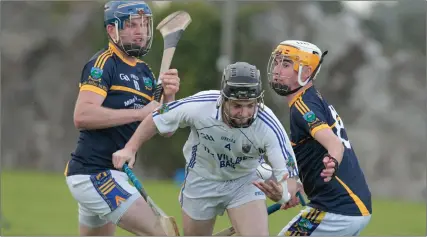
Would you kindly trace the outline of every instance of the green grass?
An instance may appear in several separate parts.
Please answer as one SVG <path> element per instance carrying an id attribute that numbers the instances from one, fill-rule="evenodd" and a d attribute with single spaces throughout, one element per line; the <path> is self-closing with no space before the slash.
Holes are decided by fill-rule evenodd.
<path id="1" fill-rule="evenodd" d="M 66 185 L 64 177 L 59 174 L 51 174 L 19 171 L 1 173 L 1 200 L 2 214 L 10 226 L 6 229 L 2 229 L 2 235 L 36 235 L 40 236 L 53 235 L 78 235 L 77 204 L 71 196 Z M 368 227 L 363 231 L 361 235 L 404 235 L 421 236 L 426 233 L 425 225 L 426 221 L 426 203 L 417 203 L 381 200 L 373 200 L 374 214 Z M 143 181 L 147 191 L 159 205 L 169 214 L 176 217 L 179 226 L 181 226 L 181 217 L 178 199 L 179 187 L 169 182 L 154 182 Z M 300 208 L 296 207 L 291 210 L 278 212 L 269 217 L 271 235 L 275 235 L 291 220 L 293 216 L 299 212 Z M 218 231 L 229 226 L 227 215 L 218 218 L 215 228 Z M 118 228 L 116 235 L 132 235 Z"/>

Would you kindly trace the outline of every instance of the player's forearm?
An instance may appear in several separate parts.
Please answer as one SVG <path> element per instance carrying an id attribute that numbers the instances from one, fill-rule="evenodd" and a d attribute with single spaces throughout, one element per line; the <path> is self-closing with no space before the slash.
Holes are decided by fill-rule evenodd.
<path id="1" fill-rule="evenodd" d="M 339 163 L 341 163 L 344 151 L 344 147 L 340 139 L 335 135 L 331 129 L 322 129 L 315 133 L 315 137 L 314 137 L 318 142 L 322 144 L 322 145 L 328 152 L 328 154 L 335 158 L 338 162 Z"/>
<path id="2" fill-rule="evenodd" d="M 142 120 L 141 116 L 142 112 L 134 109 L 121 109 L 117 110 L 103 107 L 96 105 L 87 104 L 76 109 L 74 116 L 74 120 L 75 126 L 79 129 L 99 129 L 112 127 L 130 123 L 133 122 Z"/>
<path id="3" fill-rule="evenodd" d="M 342 143 L 340 142 L 325 148 L 328 150 L 328 154 L 335 158 L 338 162 L 340 164 L 342 160 L 344 151 L 344 147 Z"/>
<path id="4" fill-rule="evenodd" d="M 154 123 L 152 114 L 150 113 L 140 124 L 137 129 L 134 133 L 131 138 L 127 143 L 125 147 L 130 149 L 131 150 L 136 153 L 138 150 L 142 145 L 143 144 L 150 139 L 157 133 L 157 129 L 155 123 Z"/>

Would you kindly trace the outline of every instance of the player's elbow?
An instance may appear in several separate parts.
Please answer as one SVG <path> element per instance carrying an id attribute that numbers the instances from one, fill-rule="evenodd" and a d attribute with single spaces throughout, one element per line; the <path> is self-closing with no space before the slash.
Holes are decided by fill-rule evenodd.
<path id="1" fill-rule="evenodd" d="M 87 129 L 88 125 L 88 122 L 86 114 L 83 109 L 76 108 L 74 112 L 73 120 L 74 124 L 74 126 L 78 129 Z"/>
<path id="2" fill-rule="evenodd" d="M 83 115 L 80 113 L 75 113 L 74 116 L 73 120 L 74 124 L 74 126 L 78 129 L 84 129 L 86 126 L 85 120 Z"/>

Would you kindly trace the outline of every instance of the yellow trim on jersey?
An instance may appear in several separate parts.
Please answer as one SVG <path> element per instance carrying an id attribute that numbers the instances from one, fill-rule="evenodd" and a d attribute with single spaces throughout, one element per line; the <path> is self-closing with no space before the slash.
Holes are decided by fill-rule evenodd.
<path id="1" fill-rule="evenodd" d="M 296 93 L 293 98 L 292 98 L 290 102 L 288 102 L 289 107 L 290 107 L 294 104 L 297 99 L 301 98 L 302 94 L 306 92 L 305 91 L 311 87 L 313 85 L 308 86 L 310 87 L 305 88 L 300 91 L 296 92 Z"/>
<path id="2" fill-rule="evenodd" d="M 123 86 L 119 86 L 113 85 L 115 86 L 111 86 L 110 90 L 126 91 L 131 93 L 139 95 L 149 100 L 149 101 L 153 100 L 154 97 L 153 96 L 151 97 L 146 94 L 131 88 Z"/>
<path id="3" fill-rule="evenodd" d="M 320 125 L 311 130 L 310 135 L 311 133 L 312 138 L 313 136 L 313 139 L 316 133 L 317 132 L 323 129 L 330 128 L 330 126 L 326 124 L 321 124 L 323 125 Z"/>
<path id="4" fill-rule="evenodd" d="M 80 91 L 90 91 L 98 94 L 104 97 L 108 96 L 107 95 L 107 92 L 100 88 L 93 85 L 84 85 L 80 87 Z"/>
<path id="5" fill-rule="evenodd" d="M 297 109 L 301 114 L 302 115 L 306 114 L 306 113 L 310 111 L 308 110 L 306 110 L 306 106 L 304 106 L 300 103 L 302 102 L 301 99 L 299 99 L 295 101 L 295 106 Z"/>
<path id="6" fill-rule="evenodd" d="M 125 63 L 132 67 L 136 66 L 137 63 L 140 63 L 144 61 L 138 59 L 135 57 L 130 57 L 134 60 L 131 60 L 125 57 L 129 57 L 118 48 L 117 47 L 114 43 L 110 42 L 109 43 L 109 49 L 115 54 Z"/>
<path id="7" fill-rule="evenodd" d="M 98 56 L 96 61 L 94 65 L 94 67 L 101 69 L 103 69 L 103 68 L 105 64 L 109 57 L 110 58 L 112 56 L 113 52 L 109 49 L 107 50 Z"/>
<path id="8" fill-rule="evenodd" d="M 359 209 L 362 215 L 363 216 L 367 216 L 371 214 L 369 212 L 365 205 L 357 195 L 353 193 L 353 192 L 341 179 L 336 176 L 337 181 L 341 184 L 348 193 L 351 198 L 352 198 Z"/>
<path id="9" fill-rule="evenodd" d="M 65 168 L 64 172 L 64 176 L 67 176 L 68 172 L 68 166 L 70 161 L 68 161 Z"/>
<path id="10" fill-rule="evenodd" d="M 306 113 L 312 110 L 309 109 L 309 108 L 304 102 L 300 96 L 300 99 L 297 101 Z"/>

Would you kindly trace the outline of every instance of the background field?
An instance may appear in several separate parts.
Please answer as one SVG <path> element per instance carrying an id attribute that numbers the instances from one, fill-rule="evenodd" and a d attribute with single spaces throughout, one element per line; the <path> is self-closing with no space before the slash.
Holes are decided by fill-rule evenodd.
<path id="1" fill-rule="evenodd" d="M 39 236 L 54 235 L 78 235 L 77 206 L 69 193 L 62 175 L 56 174 L 17 171 L 13 172 L 1 172 L 1 195 L 2 213 L 8 227 L 2 229 L 2 235 L 35 235 Z M 391 235 L 405 235 L 420 236 L 425 234 L 426 212 L 426 205 L 422 203 L 405 202 L 381 200 L 376 199 L 373 204 L 374 212 L 371 223 L 361 235 L 376 235 L 380 236 Z M 180 187 L 170 182 L 155 181 L 151 182 L 143 182 L 148 192 L 161 207 L 170 215 L 176 216 L 179 226 L 181 226 L 181 219 L 179 205 L 177 198 Z M 299 207 L 292 210 L 277 212 L 269 217 L 271 235 L 276 235 L 287 222 L 299 211 Z M 217 220 L 216 230 L 220 230 L 230 225 L 225 215 Z M 115 235 L 131 235 L 119 228 Z"/>

